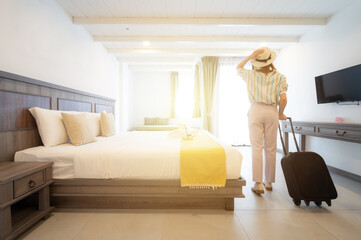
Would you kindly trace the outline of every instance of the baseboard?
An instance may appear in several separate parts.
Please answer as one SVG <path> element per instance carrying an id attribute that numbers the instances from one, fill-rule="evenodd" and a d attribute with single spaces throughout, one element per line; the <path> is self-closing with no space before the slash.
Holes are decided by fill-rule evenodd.
<path id="1" fill-rule="evenodd" d="M 334 167 L 327 165 L 328 168 L 330 172 L 340 175 L 345 177 L 356 181 L 361 183 L 361 176 L 357 175 L 353 173 L 348 172 Z"/>

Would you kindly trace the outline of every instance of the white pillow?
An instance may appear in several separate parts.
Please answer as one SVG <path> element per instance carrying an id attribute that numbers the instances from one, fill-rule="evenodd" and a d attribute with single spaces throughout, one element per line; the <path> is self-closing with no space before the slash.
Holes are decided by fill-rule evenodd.
<path id="1" fill-rule="evenodd" d="M 60 111 L 44 109 L 36 107 L 29 109 L 29 110 L 35 119 L 37 124 L 38 130 L 44 146 L 47 147 L 55 146 L 61 144 L 68 142 L 69 140 L 62 118 Z"/>
<path id="2" fill-rule="evenodd" d="M 96 137 L 101 135 L 100 122 L 100 113 L 94 113 L 86 112 L 85 114 L 88 120 L 89 126 L 90 127 L 92 132 L 95 138 Z"/>

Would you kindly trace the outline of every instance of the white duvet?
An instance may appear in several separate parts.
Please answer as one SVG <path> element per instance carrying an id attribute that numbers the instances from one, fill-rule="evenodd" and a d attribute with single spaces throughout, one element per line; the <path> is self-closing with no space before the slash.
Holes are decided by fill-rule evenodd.
<path id="1" fill-rule="evenodd" d="M 161 132 L 126 132 L 112 137 L 104 138 L 98 138 L 97 142 L 77 147 L 70 144 L 64 144 L 54 147 L 47 148 L 43 147 L 38 147 L 25 150 L 16 153 L 15 157 L 15 161 L 50 161 L 54 162 L 54 178 L 84 178 L 107 179 L 111 178 L 132 179 L 180 179 L 180 146 L 181 138 L 166 132 Z M 236 179 L 240 177 L 242 157 L 240 153 L 235 149 L 229 146 L 219 143 L 224 146 L 226 154 L 226 161 L 227 179 Z M 68 173 L 56 165 L 66 166 Z"/>

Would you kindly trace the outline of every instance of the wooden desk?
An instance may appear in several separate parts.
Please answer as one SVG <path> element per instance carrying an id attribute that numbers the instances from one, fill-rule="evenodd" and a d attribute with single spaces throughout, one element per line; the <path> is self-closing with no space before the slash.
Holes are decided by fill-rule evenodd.
<path id="1" fill-rule="evenodd" d="M 350 142 L 361 143 L 361 124 L 350 124 L 336 123 L 314 122 L 310 122 L 294 121 L 293 124 L 294 130 L 296 134 L 300 134 L 298 142 L 300 147 L 300 151 L 305 151 L 305 136 L 312 136 L 331 139 Z M 285 142 L 286 153 L 290 152 L 289 151 L 289 133 L 293 134 L 291 128 L 289 121 L 283 121 L 282 126 L 283 135 Z"/>
<path id="2" fill-rule="evenodd" d="M 49 193 L 49 185 L 53 182 L 52 177 L 52 163 L 14 162 L 2 162 L 0 165 L 0 240 L 6 239 L 7 240 L 14 239 L 42 218 L 47 218 L 54 208 L 49 206 L 50 204 Z"/>

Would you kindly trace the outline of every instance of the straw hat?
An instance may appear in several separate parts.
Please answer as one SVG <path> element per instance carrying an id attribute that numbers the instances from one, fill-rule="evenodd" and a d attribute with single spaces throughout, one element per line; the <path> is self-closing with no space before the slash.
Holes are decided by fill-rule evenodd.
<path id="1" fill-rule="evenodd" d="M 269 65 L 274 62 L 274 61 L 276 58 L 276 54 L 275 52 L 270 50 L 270 48 L 266 47 L 263 47 L 258 49 L 258 50 L 263 49 L 264 51 L 263 53 L 259 55 L 256 59 L 251 60 L 252 65 L 255 67 L 263 67 Z"/>

